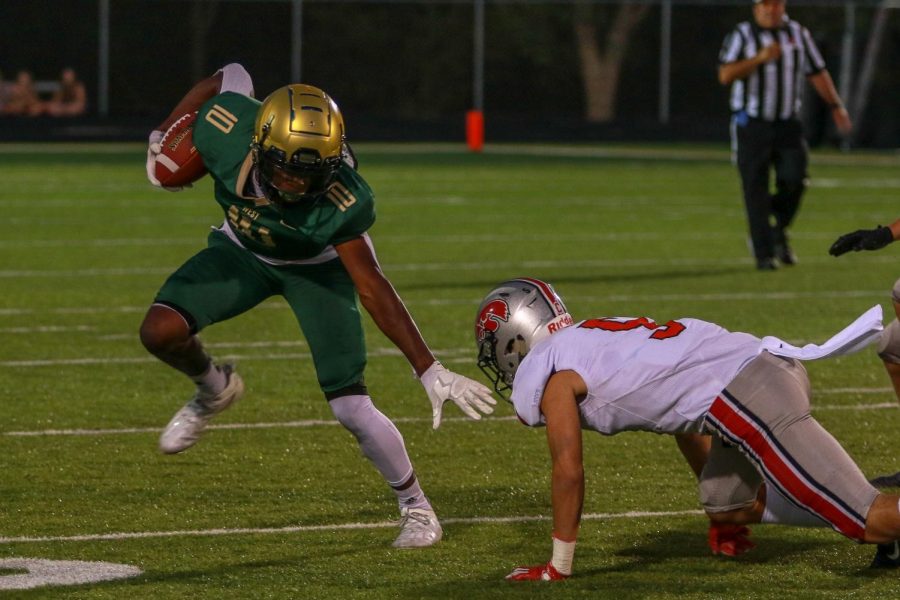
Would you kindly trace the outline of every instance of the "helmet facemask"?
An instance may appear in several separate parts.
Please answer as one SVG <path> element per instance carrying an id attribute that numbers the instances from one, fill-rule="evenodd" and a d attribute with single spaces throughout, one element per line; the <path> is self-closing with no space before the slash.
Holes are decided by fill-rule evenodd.
<path id="1" fill-rule="evenodd" d="M 488 332 L 480 343 L 477 365 L 491 383 L 493 387 L 502 398 L 507 399 L 507 393 L 511 390 L 513 376 L 501 370 L 497 354 L 496 347 L 498 341 L 496 336 L 492 332 Z"/>
<path id="2" fill-rule="evenodd" d="M 292 204 L 318 196 L 325 192 L 335 179 L 341 160 L 339 156 L 322 159 L 314 149 L 299 149 L 288 159 L 285 151 L 271 145 L 266 151 L 257 150 L 256 161 L 267 198 L 277 204 Z"/>
<path id="3" fill-rule="evenodd" d="M 276 90 L 263 102 L 256 120 L 253 142 L 251 146 L 253 159 L 259 170 L 262 186 L 268 199 L 277 205 L 290 205 L 322 195 L 333 183 L 340 168 L 345 141 L 343 119 L 336 104 L 325 92 L 313 86 L 294 84 Z"/>

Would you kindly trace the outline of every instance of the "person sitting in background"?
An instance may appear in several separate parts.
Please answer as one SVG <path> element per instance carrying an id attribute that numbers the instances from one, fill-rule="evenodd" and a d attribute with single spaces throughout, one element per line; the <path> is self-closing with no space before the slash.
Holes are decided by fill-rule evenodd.
<path id="1" fill-rule="evenodd" d="M 71 68 L 65 68 L 61 73 L 59 87 L 48 102 L 44 103 L 43 111 L 47 114 L 53 116 L 78 116 L 85 112 L 87 103 L 85 86 L 77 77 L 75 71 Z"/>
<path id="2" fill-rule="evenodd" d="M 8 96 L 10 84 L 4 80 L 2 71 L 0 71 L 0 113 L 2 113 L 3 108 L 6 104 Z"/>
<path id="3" fill-rule="evenodd" d="M 9 85 L 7 89 L 6 101 L 0 108 L 0 113 L 7 115 L 12 115 L 35 116 L 41 114 L 42 110 L 42 104 L 34 87 L 33 79 L 31 73 L 26 70 L 21 70 L 17 75 L 15 82 Z"/>

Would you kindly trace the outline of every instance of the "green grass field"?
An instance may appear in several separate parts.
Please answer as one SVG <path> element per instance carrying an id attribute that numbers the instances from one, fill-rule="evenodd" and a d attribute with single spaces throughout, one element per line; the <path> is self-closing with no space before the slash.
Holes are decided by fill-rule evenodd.
<path id="1" fill-rule="evenodd" d="M 181 456 L 163 456 L 155 449 L 159 431 L 191 393 L 190 383 L 146 354 L 136 336 L 143 313 L 167 274 L 204 245 L 209 226 L 222 222 L 208 179 L 177 195 L 155 190 L 145 180 L 141 145 L 30 146 L 0 145 L 0 204 L 6 216 L 0 243 L 0 411 L 0 558 L 106 561 L 140 567 L 143 575 L 107 583 L 3 592 L 3 577 L 22 572 L 0 569 L 0 597 L 30 598 L 676 598 L 895 598 L 900 596 L 900 573 L 868 570 L 873 551 L 828 531 L 757 526 L 754 551 L 736 560 L 710 556 L 692 476 L 671 438 L 646 434 L 586 435 L 587 496 L 573 579 L 554 585 L 509 584 L 502 577 L 518 564 L 546 561 L 550 550 L 549 460 L 542 431 L 520 426 L 506 402 L 485 422 L 467 422 L 451 404 L 441 430 L 431 431 L 428 400 L 402 357 L 367 318 L 369 388 L 376 402 L 400 427 L 426 492 L 444 521 L 445 541 L 424 551 L 394 551 L 395 497 L 359 452 L 351 435 L 335 424 L 317 387 L 307 348 L 287 307 L 280 299 L 202 333 L 215 357 L 237 361 L 248 388 L 243 400 L 219 419 L 200 444 Z M 897 248 L 833 259 L 826 250 L 838 233 L 891 221 L 900 215 L 900 157 L 884 154 L 813 154 L 811 186 L 792 234 L 800 265 L 765 274 L 756 271 L 749 255 L 737 175 L 723 147 L 635 147 L 494 146 L 474 156 L 455 146 L 360 145 L 357 149 L 363 173 L 377 193 L 379 216 L 372 232 L 379 258 L 438 357 L 452 368 L 476 378 L 472 324 L 479 299 L 497 282 L 515 276 L 535 276 L 553 283 L 576 318 L 623 315 L 663 319 L 692 316 L 758 335 L 776 334 L 794 343 L 821 342 L 877 302 L 891 314 L 890 289 L 900 273 Z M 899 470 L 900 411 L 874 350 L 809 365 L 815 416 L 842 442 L 870 477 Z"/>

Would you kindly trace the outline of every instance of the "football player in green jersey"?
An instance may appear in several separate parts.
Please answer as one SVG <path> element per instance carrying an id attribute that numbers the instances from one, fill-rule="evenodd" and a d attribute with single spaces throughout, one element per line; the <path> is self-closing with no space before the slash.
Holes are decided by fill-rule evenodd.
<path id="1" fill-rule="evenodd" d="M 355 435 L 361 448 L 398 496 L 402 528 L 393 546 L 404 548 L 430 546 L 442 538 L 441 526 L 416 477 L 399 430 L 374 406 L 363 381 L 366 353 L 357 297 L 381 330 L 406 356 L 431 400 L 434 429 L 439 426 L 444 402 L 451 399 L 472 420 L 492 412 L 495 401 L 486 386 L 444 368 L 435 358 L 395 290 L 381 270 L 367 231 L 375 220 L 373 192 L 356 170 L 356 161 L 345 139 L 343 118 L 335 102 L 319 88 L 297 84 L 279 88 L 261 103 L 253 98 L 252 80 L 242 66 L 232 63 L 196 84 L 151 135 L 147 159 L 148 179 L 159 187 L 153 175 L 162 132 L 183 115 L 198 110 L 192 139 L 214 181 L 214 194 L 225 215 L 224 223 L 208 235 L 208 247 L 191 258 L 166 280 L 144 318 L 140 331 L 142 344 L 157 358 L 191 378 L 198 386 L 195 395 L 172 419 L 159 438 L 163 453 L 178 453 L 194 445 L 210 419 L 236 401 L 243 393 L 243 382 L 231 364 L 216 365 L 196 335 L 207 326 L 242 314 L 273 295 L 283 296 L 292 309 L 309 344 L 319 384 L 337 420 Z"/>

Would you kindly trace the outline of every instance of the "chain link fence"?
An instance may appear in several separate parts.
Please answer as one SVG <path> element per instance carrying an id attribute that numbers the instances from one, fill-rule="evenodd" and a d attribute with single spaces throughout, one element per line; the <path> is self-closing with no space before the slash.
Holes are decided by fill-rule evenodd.
<path id="1" fill-rule="evenodd" d="M 89 0 L 4 0 L 0 6 L 0 70 L 7 81 L 26 68 L 40 81 L 53 81 L 63 67 L 73 67 L 87 85 L 90 101 L 89 115 L 66 123 L 40 118 L 41 127 L 23 118 L 0 119 L 0 138 L 11 139 L 69 131 L 69 137 L 142 137 L 148 128 L 161 120 L 193 82 L 229 62 L 241 62 L 253 75 L 259 97 L 301 75 L 303 81 L 326 89 L 342 105 L 352 139 L 463 140 L 465 113 L 477 98 L 483 105 L 488 140 L 526 140 L 695 139 L 724 140 L 727 136 L 727 90 L 716 81 L 718 51 L 725 35 L 737 22 L 751 17 L 751 1 L 653 0 L 620 49 L 623 54 L 612 118 L 598 123 L 586 120 L 585 94 L 575 24 L 588 13 L 596 28 L 598 46 L 605 49 L 620 3 L 559 0 Z M 882 2 L 788 1 L 788 13 L 812 30 L 840 90 L 857 90 L 866 56 L 872 57 L 871 39 Z M 900 56 L 900 26 L 888 11 L 872 69 L 865 113 L 857 122 L 856 145 L 900 147 L 900 71 L 892 67 Z M 834 136 L 812 93 L 806 108 L 807 125 L 812 142 L 834 143 Z M 478 91 L 474 9 L 480 1 L 484 10 L 483 90 Z M 665 118 L 661 120 L 661 94 L 665 100 Z"/>

